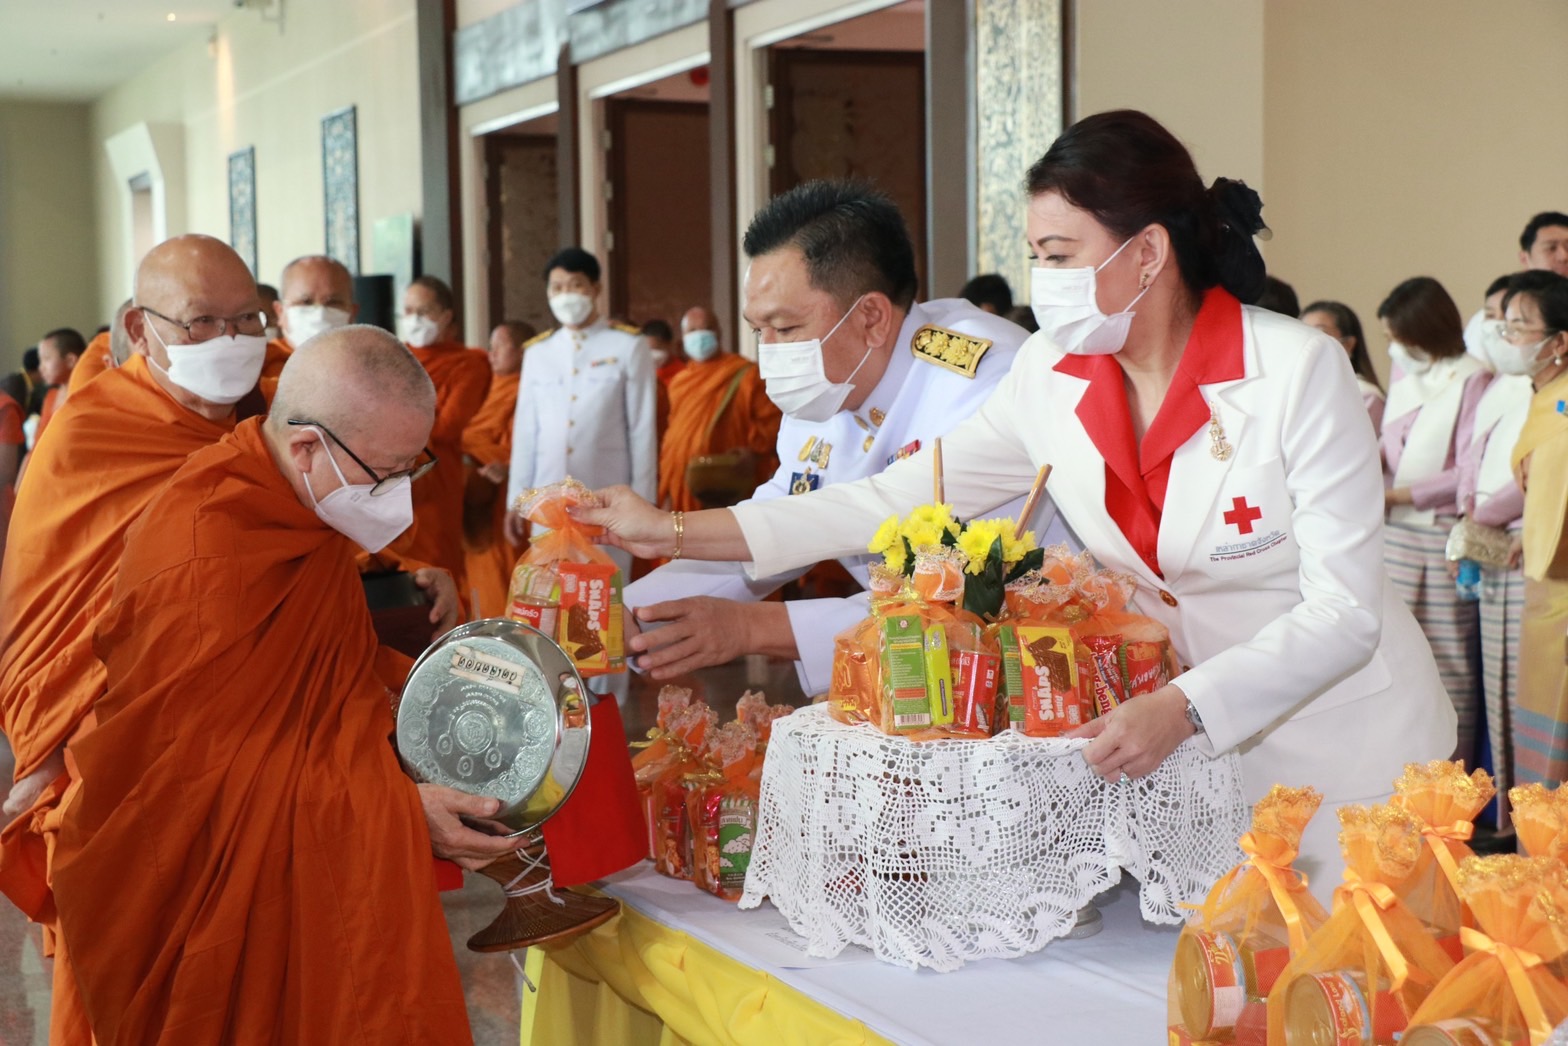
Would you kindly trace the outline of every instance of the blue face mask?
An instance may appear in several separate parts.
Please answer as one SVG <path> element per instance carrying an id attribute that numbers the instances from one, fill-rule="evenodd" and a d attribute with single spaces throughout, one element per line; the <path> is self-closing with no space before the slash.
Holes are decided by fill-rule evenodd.
<path id="1" fill-rule="evenodd" d="M 703 362 L 715 356 L 719 350 L 719 345 L 716 333 L 708 330 L 698 330 L 683 334 L 683 347 L 688 358 L 696 362 Z"/>

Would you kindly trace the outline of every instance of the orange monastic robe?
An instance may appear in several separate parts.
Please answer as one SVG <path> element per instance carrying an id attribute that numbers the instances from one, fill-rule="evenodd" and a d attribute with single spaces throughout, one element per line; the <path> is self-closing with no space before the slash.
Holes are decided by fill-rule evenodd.
<path id="1" fill-rule="evenodd" d="M 67 385 L 68 393 L 74 396 L 89 380 L 111 368 L 110 337 L 108 331 L 97 335 L 89 341 L 85 351 L 80 355 L 77 365 L 72 369 Z"/>
<path id="2" fill-rule="evenodd" d="M 464 1043 L 471 1041 L 462 989 L 431 871 L 429 835 L 416 786 L 402 771 L 391 743 L 391 687 L 400 686 L 410 661 L 378 648 L 347 539 L 324 525 L 279 472 L 255 418 L 191 457 L 131 529 L 112 601 L 94 638 L 107 669 L 107 691 L 96 707 L 97 727 L 69 749 L 81 779 L 66 803 L 55 877 L 61 925 L 75 948 L 75 974 L 96 1038 L 101 1042 Z"/>
<path id="3" fill-rule="evenodd" d="M 756 365 L 737 354 L 723 353 L 705 362 L 691 362 L 670 382 L 670 418 L 660 449 L 658 500 L 661 505 L 668 504 L 673 510 L 690 511 L 702 508 L 685 485 L 686 464 L 697 456 L 740 448 L 752 450 L 757 460 L 756 483 L 762 484 L 777 469 L 776 442 L 783 414 L 768 398 Z M 737 391 L 707 438 L 707 430 L 737 373 L 741 375 Z"/>
<path id="4" fill-rule="evenodd" d="M 69 398 L 52 425 L 52 435 L 35 450 L 17 500 L 0 581 L 0 725 L 15 753 L 17 779 L 29 775 L 80 730 L 104 687 L 104 670 L 90 645 L 93 625 L 108 603 L 129 526 L 191 453 L 215 442 L 233 427 L 231 422 L 211 422 L 176 403 L 153 378 L 144 356 L 134 356 L 122 367 L 91 382 Z M 62 773 L 33 806 L 0 831 L 0 889 L 29 917 L 46 925 L 46 946 L 54 948 L 55 907 L 49 890 L 50 854 L 57 838 L 59 801 L 69 781 Z M 71 1008 L 70 973 L 63 955 L 56 951 L 54 1021 L 66 1020 Z"/>
<path id="5" fill-rule="evenodd" d="M 25 433 L 23 427 L 23 410 L 16 400 L 4 392 L 0 392 L 0 447 L 15 447 L 20 448 L 25 446 Z M 0 564 L 3 560 L 15 492 L 11 483 L 0 484 Z M 0 651 L 4 646 L 3 638 L 0 638 Z"/>
<path id="6" fill-rule="evenodd" d="M 462 508 L 465 477 L 462 444 L 464 430 L 484 403 L 491 380 L 487 354 L 455 343 L 443 343 L 424 348 L 410 348 L 432 379 L 437 393 L 436 417 L 428 445 L 440 462 L 434 470 L 412 485 L 415 525 L 391 546 L 396 555 L 447 569 L 456 580 L 460 594 L 467 592 L 462 534 Z"/>
<path id="7" fill-rule="evenodd" d="M 261 372 L 258 381 L 257 386 L 269 409 L 275 393 L 284 365 L 293 353 L 293 348 L 286 339 L 281 336 L 268 342 Z"/>
<path id="8" fill-rule="evenodd" d="M 34 436 L 34 444 L 42 435 L 48 425 L 65 401 L 67 391 L 58 386 L 51 386 L 46 393 L 40 413 Z"/>
<path id="9" fill-rule="evenodd" d="M 477 519 L 465 520 L 464 545 L 469 588 L 475 597 L 474 615 L 481 618 L 505 616 L 511 573 L 519 553 L 505 540 L 503 529 L 506 506 L 506 482 L 504 478 L 496 491 L 487 524 Z M 474 475 L 478 468 L 498 462 L 510 466 L 513 426 L 521 374 L 494 376 L 486 401 L 463 433 L 462 448 L 465 458 L 469 459 L 467 483 L 486 491 L 488 482 Z"/>

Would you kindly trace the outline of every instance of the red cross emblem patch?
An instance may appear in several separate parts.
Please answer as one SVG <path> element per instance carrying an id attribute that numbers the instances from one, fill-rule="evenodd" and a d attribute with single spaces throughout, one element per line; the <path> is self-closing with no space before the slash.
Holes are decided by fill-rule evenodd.
<path id="1" fill-rule="evenodd" d="M 1261 509 L 1249 506 L 1244 497 L 1235 497 L 1233 501 L 1233 506 L 1231 510 L 1224 513 L 1222 518 L 1226 524 L 1237 526 L 1238 534 L 1245 535 L 1251 534 L 1254 529 L 1253 524 L 1263 516 Z"/>

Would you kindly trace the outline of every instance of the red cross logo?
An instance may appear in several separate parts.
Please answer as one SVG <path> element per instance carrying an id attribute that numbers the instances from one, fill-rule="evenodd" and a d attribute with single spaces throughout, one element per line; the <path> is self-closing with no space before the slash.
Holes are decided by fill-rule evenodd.
<path id="1" fill-rule="evenodd" d="M 1223 518 L 1225 523 L 1236 526 L 1239 534 L 1246 535 L 1253 532 L 1253 523 L 1261 518 L 1262 514 L 1261 510 L 1248 505 L 1244 497 L 1233 498 L 1233 509 L 1224 513 Z"/>

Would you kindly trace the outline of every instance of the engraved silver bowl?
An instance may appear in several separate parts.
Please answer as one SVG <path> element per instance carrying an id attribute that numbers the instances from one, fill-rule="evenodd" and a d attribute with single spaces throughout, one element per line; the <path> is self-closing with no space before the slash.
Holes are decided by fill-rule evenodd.
<path id="1" fill-rule="evenodd" d="M 574 789 L 586 762 L 591 725 L 585 686 L 571 660 L 555 642 L 531 626 L 505 619 L 486 619 L 459 626 L 429 648 L 417 659 L 404 688 L 397 716 L 396 747 L 405 766 L 417 781 L 446 786 L 466 793 L 497 798 L 503 804 L 488 826 L 504 834 L 520 834 L 535 828 L 561 807 Z"/>

